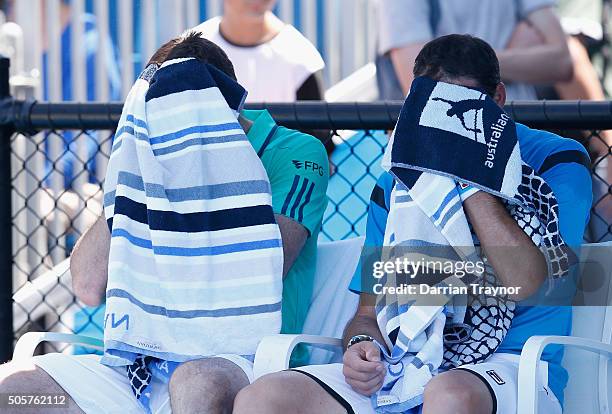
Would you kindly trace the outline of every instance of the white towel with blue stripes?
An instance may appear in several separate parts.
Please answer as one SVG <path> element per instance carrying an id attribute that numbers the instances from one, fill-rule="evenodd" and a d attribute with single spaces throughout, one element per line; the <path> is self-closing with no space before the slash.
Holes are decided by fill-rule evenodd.
<path id="1" fill-rule="evenodd" d="M 214 67 L 194 59 L 177 59 L 145 70 L 128 95 L 115 137 L 104 186 L 104 209 L 111 235 L 104 331 L 105 350 L 102 362 L 111 366 L 127 366 L 134 393 L 141 402 L 146 401 L 148 380 L 157 372 L 166 372 L 180 362 L 222 354 L 233 354 L 252 358 L 262 337 L 280 332 L 283 257 L 280 233 L 272 211 L 270 185 L 265 169 L 236 118 L 247 94 L 241 86 Z"/>
<path id="2" fill-rule="evenodd" d="M 459 295 L 447 294 L 427 295 L 417 289 L 414 293 L 386 294 L 377 296 L 376 309 L 377 321 L 386 343 L 380 347 L 387 370 L 382 389 L 372 397 L 372 404 L 378 413 L 405 412 L 421 404 L 425 385 L 437 372 L 443 361 L 444 352 L 443 335 L 447 318 L 457 323 L 464 322 L 466 297 Z M 420 280 L 437 288 L 451 287 L 462 288 L 466 285 L 454 275 L 445 275 L 436 268 L 437 264 L 477 260 L 469 227 L 461 205 L 461 196 L 452 179 L 428 173 L 428 177 L 418 181 L 416 186 L 409 190 L 400 181 L 395 184 L 390 197 L 390 207 L 384 239 L 384 260 L 394 260 L 400 259 L 430 267 L 419 269 Z M 404 283 L 413 283 L 404 276 L 396 273 L 387 273 L 379 282 L 384 286 L 400 286 Z"/>
<path id="3" fill-rule="evenodd" d="M 387 368 L 387 374 L 381 390 L 371 398 L 373 406 L 379 413 L 406 412 L 421 405 L 424 386 L 438 371 L 484 360 L 493 354 L 507 333 L 514 314 L 515 303 L 503 296 L 472 295 L 460 287 L 473 283 L 483 286 L 500 286 L 491 267 L 475 246 L 478 242 L 469 225 L 462 203 L 479 190 L 499 196 L 519 226 L 543 252 L 551 280 L 568 274 L 572 254 L 559 235 L 557 202 L 551 189 L 521 158 L 514 122 L 483 91 L 421 77 L 414 80 L 383 159 L 382 167 L 396 177 L 384 239 L 387 261 L 405 257 L 408 261 L 427 263 L 437 271 L 429 272 L 423 266 L 416 276 L 420 282 L 410 281 L 436 287 L 455 287 L 438 294 L 407 293 L 403 291 L 377 296 L 376 308 L 378 325 L 385 341 L 381 348 Z M 457 277 L 457 272 L 441 270 L 434 263 L 460 263 L 474 263 L 473 272 Z M 383 286 L 396 287 L 406 283 L 405 276 L 391 273 L 381 279 Z"/>

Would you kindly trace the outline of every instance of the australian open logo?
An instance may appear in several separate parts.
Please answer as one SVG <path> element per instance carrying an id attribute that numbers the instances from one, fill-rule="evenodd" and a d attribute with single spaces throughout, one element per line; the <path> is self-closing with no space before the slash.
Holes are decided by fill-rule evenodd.
<path id="1" fill-rule="evenodd" d="M 494 124 L 485 129 L 483 117 L 486 95 L 479 91 L 447 83 L 438 83 L 434 88 L 422 113 L 419 121 L 420 125 L 438 129 L 454 133 L 487 146 L 487 156 L 484 164 L 489 168 L 493 168 L 495 160 L 495 154 L 498 143 L 509 118 L 503 111 L 500 117 Z"/>
<path id="2" fill-rule="evenodd" d="M 483 113 L 485 102 L 485 94 L 475 90 L 456 85 L 440 82 L 435 86 L 421 115 L 420 120 L 420 125 L 438 129 L 454 133 L 482 144 L 486 144 L 483 122 Z"/>

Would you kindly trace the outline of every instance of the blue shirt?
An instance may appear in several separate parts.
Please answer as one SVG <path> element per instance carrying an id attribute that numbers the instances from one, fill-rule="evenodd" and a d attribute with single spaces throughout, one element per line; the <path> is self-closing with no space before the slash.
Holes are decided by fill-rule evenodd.
<path id="1" fill-rule="evenodd" d="M 592 197 L 590 167 L 588 155 L 583 146 L 576 142 L 545 131 L 535 130 L 517 123 L 517 134 L 523 160 L 533 168 L 551 187 L 558 201 L 560 218 L 560 232 L 566 243 L 578 252 L 588 220 Z M 535 335 L 571 335 L 571 306 L 550 306 L 543 304 L 536 306 L 528 306 L 534 298 L 529 301 L 518 304 L 511 327 L 497 352 L 519 354 L 528 338 Z M 383 247 L 383 240 L 389 209 L 391 192 L 394 184 L 394 178 L 388 173 L 382 173 L 371 195 L 366 228 L 366 247 Z M 567 383 L 568 375 L 561 365 L 563 354 L 563 347 L 553 345 L 546 348 L 541 358 L 549 363 L 549 386 L 561 403 L 563 402 L 563 390 Z M 567 299 L 561 303 L 571 304 L 571 299 L 575 291 L 575 281 L 571 276 L 555 284 L 553 294 L 556 300 Z M 367 292 L 374 281 L 362 279 L 361 269 L 358 269 L 351 282 L 350 289 L 356 292 Z M 536 296 L 542 296 L 549 287 L 546 281 Z"/>

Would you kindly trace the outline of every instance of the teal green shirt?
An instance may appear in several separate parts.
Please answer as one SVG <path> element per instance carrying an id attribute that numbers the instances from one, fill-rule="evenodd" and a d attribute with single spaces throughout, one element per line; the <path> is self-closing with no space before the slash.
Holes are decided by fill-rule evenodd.
<path id="1" fill-rule="evenodd" d="M 244 110 L 242 115 L 254 123 L 246 135 L 258 153 L 264 148 L 260 156 L 271 185 L 273 211 L 296 221 L 305 227 L 309 235 L 303 248 L 284 280 L 282 310 L 282 333 L 301 333 L 308 310 L 313 289 L 314 272 L 316 267 L 317 239 L 321 227 L 323 215 L 327 206 L 327 188 L 329 177 L 329 162 L 324 146 L 318 139 L 304 133 L 276 125 L 275 121 L 267 111 Z M 292 365 L 305 363 L 303 351 L 294 353 Z"/>

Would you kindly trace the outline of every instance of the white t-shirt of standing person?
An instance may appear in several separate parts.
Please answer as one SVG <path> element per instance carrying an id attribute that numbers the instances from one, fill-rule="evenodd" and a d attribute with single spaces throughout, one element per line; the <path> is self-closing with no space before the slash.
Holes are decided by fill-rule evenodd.
<path id="1" fill-rule="evenodd" d="M 217 44 L 225 51 L 232 62 L 239 82 L 248 90 L 247 102 L 290 102 L 306 99 L 321 99 L 319 88 L 315 75 L 324 68 L 324 61 L 314 45 L 290 24 L 285 24 L 278 34 L 268 41 L 257 45 L 249 46 L 243 46 L 232 43 L 221 33 L 220 28 L 221 17 L 215 17 L 204 22 L 193 29 L 202 33 L 203 37 Z"/>

